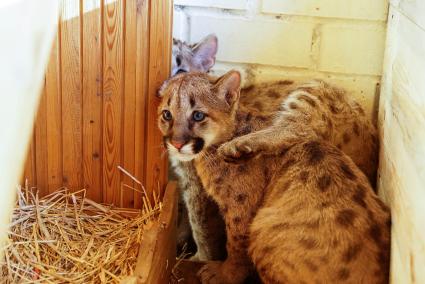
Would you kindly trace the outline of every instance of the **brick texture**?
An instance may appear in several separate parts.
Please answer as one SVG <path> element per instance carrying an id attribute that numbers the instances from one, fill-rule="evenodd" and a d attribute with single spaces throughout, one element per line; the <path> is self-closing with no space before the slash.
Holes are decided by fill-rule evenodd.
<path id="1" fill-rule="evenodd" d="M 219 38 L 219 51 L 217 57 L 219 61 L 249 63 L 309 68 L 311 63 L 310 56 L 311 42 L 314 25 L 311 23 L 295 22 L 273 21 L 252 21 L 244 19 L 197 16 L 196 15 L 191 18 L 191 40 L 197 41 L 205 36 L 205 27 L 210 27 Z"/>
<path id="2" fill-rule="evenodd" d="M 262 5 L 262 11 L 266 13 L 274 13 L 292 15 L 299 15 L 319 17 L 354 19 L 379 20 L 386 20 L 388 8 L 388 3 L 384 0 L 303 0 L 263 0 Z"/>
<path id="3" fill-rule="evenodd" d="M 212 73 L 220 74 L 230 69 L 241 70 L 245 84 L 266 81 L 287 77 L 327 79 L 352 91 L 372 114 L 376 100 L 376 84 L 380 82 L 386 30 L 385 28 L 388 11 L 388 0 L 272 0 L 175 0 L 174 36 L 189 42 L 194 42 L 211 33 L 215 33 L 219 40 L 219 52 L 217 56 L 217 63 Z"/>
<path id="4" fill-rule="evenodd" d="M 352 25 L 347 26 L 343 25 L 326 25 L 322 27 L 320 53 L 319 70 L 333 72 L 362 74 L 375 75 L 380 75 L 382 71 L 383 52 L 385 43 L 385 29 L 383 25 L 370 26 Z"/>

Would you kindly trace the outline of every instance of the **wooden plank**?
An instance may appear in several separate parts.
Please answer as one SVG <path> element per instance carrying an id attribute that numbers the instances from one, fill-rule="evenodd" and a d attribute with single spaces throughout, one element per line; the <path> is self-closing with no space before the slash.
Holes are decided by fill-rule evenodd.
<path id="1" fill-rule="evenodd" d="M 135 176 L 141 181 L 145 181 L 145 169 L 146 165 L 145 161 L 146 157 L 146 141 L 145 137 L 146 127 L 146 109 L 148 93 L 149 52 L 149 21 L 150 17 L 149 10 L 149 1 L 141 0 L 137 0 L 137 13 L 136 20 L 137 24 L 136 41 L 137 46 L 136 65 L 136 100 L 135 104 L 136 108 L 135 115 Z M 142 208 L 142 194 L 135 192 L 134 195 L 134 208 Z"/>
<path id="2" fill-rule="evenodd" d="M 122 158 L 121 165 L 128 171 L 134 175 L 135 169 L 135 122 L 136 100 L 136 70 L 137 42 L 136 43 L 137 35 L 136 17 L 137 13 L 137 1 L 125 1 L 125 33 L 124 37 L 125 47 L 124 86 L 122 132 Z M 134 207 L 134 192 L 130 189 L 122 187 L 120 207 Z M 134 187 L 134 182 L 127 175 L 122 175 L 122 182 L 127 185 Z"/>
<path id="3" fill-rule="evenodd" d="M 379 192 L 391 206 L 392 222 L 391 283 L 425 283 L 425 277 L 425 228 L 424 212 L 425 194 L 425 83 L 423 76 L 425 69 L 425 32 L 415 20 L 398 7 L 392 5 L 390 11 L 386 52 L 379 110 L 379 124 L 381 142 L 380 165 L 378 177 Z"/>
<path id="4" fill-rule="evenodd" d="M 44 85 L 38 108 L 37 116 L 35 126 L 35 139 L 36 151 L 35 155 L 36 165 L 37 189 L 40 195 L 44 195 L 48 193 L 48 182 L 47 159 L 47 147 L 44 146 L 47 144 L 47 116 L 46 83 Z"/>
<path id="5" fill-rule="evenodd" d="M 424 17 L 425 9 L 425 1 L 421 0 L 400 0 L 399 4 L 400 10 L 404 16 L 405 16 L 413 22 L 424 30 L 425 30 L 425 15 Z"/>
<path id="6" fill-rule="evenodd" d="M 48 192 L 50 193 L 62 186 L 63 179 L 62 170 L 62 105 L 61 82 L 60 53 L 60 33 L 61 25 L 59 21 L 57 35 L 53 43 L 49 63 L 46 70 L 46 101 L 47 105 L 46 110 L 47 143 L 39 146 L 47 148 L 47 174 Z"/>
<path id="7" fill-rule="evenodd" d="M 103 104 L 103 201 L 109 203 L 119 204 L 120 200 L 120 174 L 117 167 L 121 161 L 121 125 L 123 86 L 124 58 L 123 33 L 123 15 L 124 9 L 122 0 L 119 0 L 104 6 L 103 39 L 103 93 L 104 97 Z"/>
<path id="8" fill-rule="evenodd" d="M 80 29 L 80 5 L 79 1 L 71 0 L 64 0 L 62 4 L 62 17 L 63 21 L 61 29 L 61 52 L 62 92 L 62 108 L 63 112 L 62 119 L 63 138 L 62 136 L 63 154 L 63 184 L 69 188 L 74 190 L 82 188 L 82 107 L 81 84 L 81 52 Z"/>
<path id="9" fill-rule="evenodd" d="M 98 202 L 102 202 L 102 110 L 102 105 L 103 101 L 102 96 L 102 27 L 101 0 L 85 0 L 83 6 L 83 16 L 82 20 L 83 32 L 83 39 L 82 48 L 83 58 L 82 62 L 83 66 L 83 130 L 83 172 L 84 186 L 87 190 L 87 196 L 92 199 Z"/>
<path id="10" fill-rule="evenodd" d="M 140 247 L 135 270 L 133 276 L 137 278 L 138 283 L 154 284 L 161 283 L 168 283 L 171 272 L 175 262 L 176 254 L 176 241 L 177 203 L 178 193 L 175 182 L 170 182 L 166 187 L 162 211 L 157 221 L 150 230 L 144 233 L 143 237 L 144 239 Z"/>
<path id="11" fill-rule="evenodd" d="M 36 180 L 37 182 L 36 175 L 35 152 L 35 136 L 32 132 L 32 134 L 30 138 L 30 143 L 26 159 L 23 177 L 20 185 L 24 185 L 27 181 L 30 187 L 35 186 L 36 186 Z"/>
<path id="12" fill-rule="evenodd" d="M 170 66 L 172 38 L 172 17 L 173 5 L 172 1 L 164 0 L 151 1 L 150 28 L 150 45 L 149 68 L 149 82 L 147 110 L 147 117 L 146 121 L 147 125 L 147 155 L 146 178 L 145 182 L 146 188 L 150 193 L 159 186 L 162 191 L 167 179 L 167 158 L 160 146 L 162 143 L 162 136 L 159 131 L 157 125 L 157 110 L 160 100 L 156 95 L 158 89 L 163 82 L 169 77 L 170 71 Z"/>

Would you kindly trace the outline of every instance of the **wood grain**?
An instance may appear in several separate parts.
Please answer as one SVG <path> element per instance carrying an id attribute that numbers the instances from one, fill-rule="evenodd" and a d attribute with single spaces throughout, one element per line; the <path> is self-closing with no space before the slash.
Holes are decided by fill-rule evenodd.
<path id="1" fill-rule="evenodd" d="M 83 125 L 82 129 L 83 133 L 83 143 L 82 147 L 83 153 L 83 186 L 86 188 L 88 197 L 94 200 L 102 200 L 102 116 L 103 98 L 102 94 L 103 90 L 102 66 L 102 27 L 101 0 L 84 0 L 82 24 L 83 30 L 82 40 L 83 88 L 83 121 Z"/>
<path id="2" fill-rule="evenodd" d="M 104 14 L 103 31 L 104 35 L 103 64 L 103 92 L 104 96 L 103 107 L 103 122 L 104 126 L 103 137 L 103 174 L 103 194 L 105 202 L 119 205 L 120 201 L 121 184 L 120 181 L 120 173 L 117 168 L 121 161 L 121 133 L 122 127 L 121 123 L 123 92 L 124 53 L 123 38 L 123 1 L 120 0 L 109 4 L 104 7 Z"/>
<path id="3" fill-rule="evenodd" d="M 148 92 L 149 52 L 149 45 L 150 13 L 149 15 L 150 6 L 149 1 L 143 0 L 137 0 L 136 15 L 136 42 L 137 46 L 136 63 L 136 100 L 135 104 L 136 108 L 135 119 L 135 175 L 138 180 L 145 182 L 146 178 L 146 123 L 146 112 Z M 140 208 L 142 205 L 142 195 L 138 192 L 134 192 L 134 204 L 135 208 Z M 153 189 L 147 188 L 148 193 Z"/>
<path id="4" fill-rule="evenodd" d="M 172 14 L 173 8 L 172 1 L 164 0 L 151 1 L 150 45 L 149 68 L 149 79 L 147 111 L 147 137 L 147 167 L 146 171 L 150 173 L 146 178 L 145 183 L 147 188 L 158 188 L 163 189 L 167 178 L 167 162 L 168 160 L 161 147 L 162 143 L 162 135 L 159 133 L 157 125 L 157 110 L 160 100 L 156 95 L 160 85 L 170 76 L 170 66 L 172 38 L 171 30 L 172 22 Z M 163 63 L 166 59 L 166 64 Z"/>
<path id="5" fill-rule="evenodd" d="M 61 83 L 60 48 L 60 41 L 61 25 L 59 22 L 58 27 L 58 35 L 54 41 L 53 44 L 50 56 L 51 59 L 46 70 L 46 83 L 45 87 L 46 105 L 46 111 L 47 143 L 47 157 L 48 191 L 50 193 L 58 189 L 62 184 L 63 178 L 62 155 L 62 100 Z M 36 184 L 41 188 L 43 185 Z"/>
<path id="6" fill-rule="evenodd" d="M 37 179 L 37 183 L 39 186 L 39 192 L 42 196 L 48 193 L 48 177 L 47 164 L 48 160 L 47 153 L 47 128 L 46 126 L 47 122 L 46 107 L 47 109 L 46 92 L 46 87 L 44 83 L 44 85 L 40 101 L 39 103 L 37 116 L 35 124 L 35 141 L 36 145 L 40 145 L 41 147 L 36 148 L 35 157 L 36 164 L 36 168 L 41 168 L 46 170 L 36 172 Z"/>
<path id="7" fill-rule="evenodd" d="M 168 77 L 171 44 L 172 1 L 126 0 L 113 1 L 101 0 L 62 0 L 62 15 L 57 36 L 53 45 L 45 75 L 45 86 L 34 130 L 34 140 L 29 151 L 24 174 L 29 180 L 31 186 L 36 186 L 44 193 L 51 192 L 63 186 L 73 189 L 86 188 L 88 197 L 99 202 L 105 202 L 128 207 L 141 208 L 141 193 L 127 188 L 123 190 L 122 185 L 135 186 L 132 180 L 118 170 L 117 165 L 122 166 L 144 184 L 147 192 L 151 197 L 153 191 L 163 191 L 166 179 L 166 168 L 167 159 L 161 147 L 161 136 L 156 125 L 156 112 L 158 101 L 155 95 L 158 87 Z"/>
<path id="8" fill-rule="evenodd" d="M 81 60 L 80 17 L 78 16 L 80 12 L 80 1 L 62 1 L 62 17 L 67 20 L 62 22 L 61 31 L 61 61 L 62 83 L 62 134 L 63 156 L 63 181 L 64 185 L 73 190 L 80 189 L 82 184 L 82 121 L 81 66 Z"/>
<path id="9" fill-rule="evenodd" d="M 135 122 L 136 100 L 136 62 L 137 50 L 136 19 L 137 13 L 136 9 L 137 5 L 136 1 L 125 1 L 125 15 L 124 19 L 125 31 L 124 39 L 125 45 L 124 73 L 125 71 L 124 83 L 123 112 L 123 119 L 122 136 L 123 140 L 122 147 L 122 156 L 121 165 L 128 171 L 134 175 L 135 171 Z M 120 207 L 134 207 L 134 196 L 132 190 L 123 187 L 121 193 Z M 128 176 L 122 176 L 122 182 L 127 185 L 134 187 L 134 183 Z M 129 190 L 131 192 L 125 192 Z"/>

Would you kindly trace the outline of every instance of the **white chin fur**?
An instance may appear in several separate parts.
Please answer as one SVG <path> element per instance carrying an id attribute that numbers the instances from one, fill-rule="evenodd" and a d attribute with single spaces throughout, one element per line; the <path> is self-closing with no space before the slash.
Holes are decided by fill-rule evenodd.
<path id="1" fill-rule="evenodd" d="M 198 154 L 194 154 L 192 150 L 192 146 L 191 144 L 185 145 L 181 148 L 180 152 L 173 146 L 169 144 L 167 144 L 170 156 L 174 159 L 176 159 L 180 161 L 184 161 L 185 162 L 190 161 L 196 158 Z"/>

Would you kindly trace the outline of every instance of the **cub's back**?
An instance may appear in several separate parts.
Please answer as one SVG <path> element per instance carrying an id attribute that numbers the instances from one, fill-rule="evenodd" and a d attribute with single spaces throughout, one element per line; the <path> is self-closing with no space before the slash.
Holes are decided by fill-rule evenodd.
<path id="1" fill-rule="evenodd" d="M 289 80 L 283 80 L 277 82 L 254 85 L 241 90 L 240 104 L 249 108 L 268 114 L 279 114 L 279 112 L 293 113 L 297 116 L 307 117 L 307 119 L 300 119 L 301 123 L 308 123 L 317 131 L 319 136 L 337 147 L 350 157 L 354 162 L 366 175 L 373 186 L 375 185 L 379 148 L 377 136 L 377 130 L 365 113 L 362 107 L 356 102 L 342 89 L 338 88 L 319 80 L 304 83 L 300 83 Z"/>
<path id="2" fill-rule="evenodd" d="M 308 141 L 294 146 L 283 156 L 280 167 L 275 174 L 270 190 L 266 194 L 263 205 L 252 222 L 250 240 L 250 254 L 261 276 L 266 283 L 339 283 L 388 283 L 390 235 L 390 217 L 388 209 L 376 196 L 364 175 L 347 156 L 335 147 L 322 141 Z"/>

